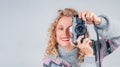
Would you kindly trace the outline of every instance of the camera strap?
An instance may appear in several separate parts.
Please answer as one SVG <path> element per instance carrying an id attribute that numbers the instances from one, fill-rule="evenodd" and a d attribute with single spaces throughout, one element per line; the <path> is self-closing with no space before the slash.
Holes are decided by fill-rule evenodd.
<path id="1" fill-rule="evenodd" d="M 93 45 L 93 49 L 96 50 L 95 55 L 97 61 L 99 62 L 99 67 L 101 67 L 101 66 L 100 53 L 101 44 L 100 41 L 98 32 L 96 24 L 93 22 L 95 29 L 95 30 L 97 37 L 97 42 L 93 42 L 98 44 L 97 45 Z M 97 59 L 98 59 L 99 60 L 97 60 Z"/>

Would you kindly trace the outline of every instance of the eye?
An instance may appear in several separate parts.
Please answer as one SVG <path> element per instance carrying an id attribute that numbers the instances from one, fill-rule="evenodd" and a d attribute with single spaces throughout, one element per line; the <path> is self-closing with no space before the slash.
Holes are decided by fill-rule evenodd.
<path id="1" fill-rule="evenodd" d="M 63 30 L 63 28 L 61 27 L 59 28 L 57 29 L 59 30 Z"/>

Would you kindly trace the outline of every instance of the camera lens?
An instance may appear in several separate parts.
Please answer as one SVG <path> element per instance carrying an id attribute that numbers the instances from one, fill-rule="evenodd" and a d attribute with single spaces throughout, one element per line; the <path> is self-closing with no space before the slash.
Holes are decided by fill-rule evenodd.
<path id="1" fill-rule="evenodd" d="M 80 35 L 82 35 L 86 33 L 86 29 L 84 25 L 82 25 L 78 24 L 75 29 L 75 32 Z"/>

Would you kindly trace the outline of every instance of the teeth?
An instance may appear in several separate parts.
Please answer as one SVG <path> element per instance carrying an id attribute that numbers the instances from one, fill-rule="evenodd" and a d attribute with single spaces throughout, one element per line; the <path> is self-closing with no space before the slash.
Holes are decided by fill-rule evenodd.
<path id="1" fill-rule="evenodd" d="M 68 39 L 61 39 L 64 40 L 70 40 Z"/>

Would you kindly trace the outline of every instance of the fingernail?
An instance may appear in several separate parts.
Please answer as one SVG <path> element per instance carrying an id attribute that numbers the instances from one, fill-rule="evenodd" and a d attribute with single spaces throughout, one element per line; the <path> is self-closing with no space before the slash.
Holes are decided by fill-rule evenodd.
<path id="1" fill-rule="evenodd" d="M 87 21 L 85 20 L 87 19 L 83 18 L 84 21 Z"/>
<path id="2" fill-rule="evenodd" d="M 80 36 L 83 38 L 84 36 L 85 35 Z"/>

